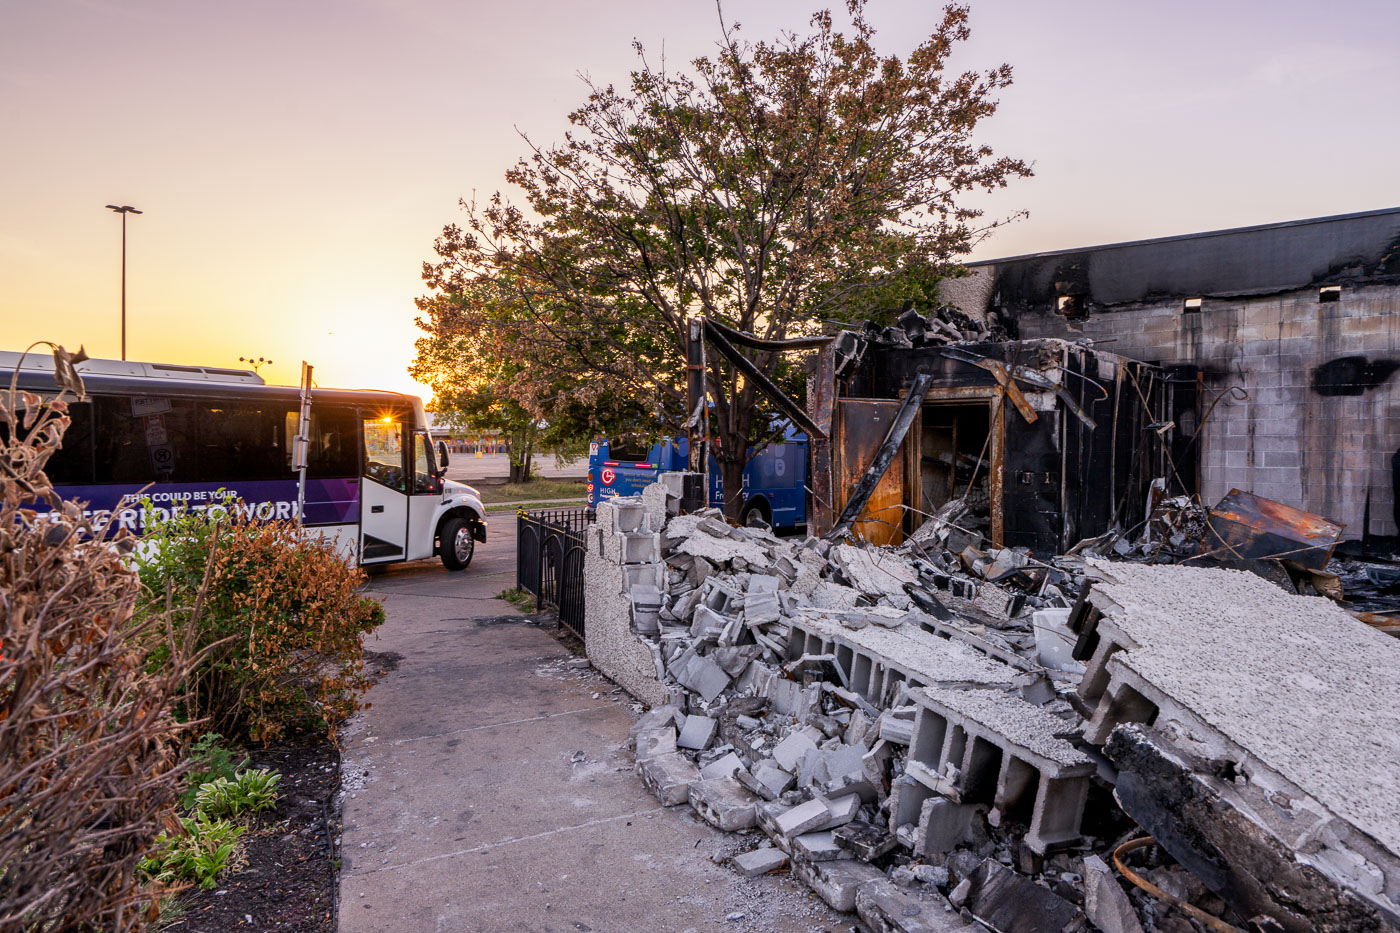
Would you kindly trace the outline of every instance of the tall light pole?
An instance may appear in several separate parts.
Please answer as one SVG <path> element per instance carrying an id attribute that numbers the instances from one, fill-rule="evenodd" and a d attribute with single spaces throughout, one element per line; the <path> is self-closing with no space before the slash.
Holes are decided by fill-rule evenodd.
<path id="1" fill-rule="evenodd" d="M 126 361 L 126 215 L 130 213 L 139 214 L 144 212 L 128 205 L 120 206 L 109 204 L 107 208 L 122 215 L 122 270 L 121 293 L 121 360 Z"/>

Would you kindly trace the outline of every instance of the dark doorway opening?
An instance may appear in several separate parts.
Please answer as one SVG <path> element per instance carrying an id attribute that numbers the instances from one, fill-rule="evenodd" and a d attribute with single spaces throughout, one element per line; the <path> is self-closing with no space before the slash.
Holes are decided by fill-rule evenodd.
<path id="1" fill-rule="evenodd" d="M 949 501 L 972 493 L 978 507 L 973 511 L 986 513 L 988 501 L 988 479 L 991 473 L 991 452 L 988 440 L 990 417 L 989 405 L 984 402 L 969 403 L 934 403 L 923 406 L 920 436 L 919 483 L 917 509 L 932 514 Z"/>

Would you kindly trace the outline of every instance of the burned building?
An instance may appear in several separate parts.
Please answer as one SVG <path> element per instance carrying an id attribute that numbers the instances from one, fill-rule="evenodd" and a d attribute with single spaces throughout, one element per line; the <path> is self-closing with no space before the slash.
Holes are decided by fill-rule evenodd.
<path id="1" fill-rule="evenodd" d="M 1400 367 L 1400 207 L 1391 209 L 1030 255 L 969 264 L 970 276 L 944 283 L 942 299 L 972 316 L 993 319 L 1014 339 L 1081 341 L 1157 367 L 1173 384 L 1177 398 L 1167 445 L 1183 482 L 1198 482 L 1201 499 L 1212 503 L 1236 487 L 1345 523 L 1344 538 L 1393 537 L 1400 531 L 1400 396 L 1394 374 Z M 1197 393 L 1194 406 L 1181 404 L 1193 382 Z"/>
<path id="2" fill-rule="evenodd" d="M 994 544 L 1057 554 L 1081 539 L 1141 519 L 1151 480 L 1172 475 L 1171 434 L 1157 429 L 1170 423 L 1177 406 L 1195 407 L 1195 383 L 1189 380 L 1181 393 L 1166 370 L 1061 339 L 941 343 L 920 331 L 918 315 L 905 314 L 899 327 L 838 340 L 821 352 L 811 374 L 817 422 L 830 424 L 830 439 L 813 442 L 813 528 L 823 534 L 836 523 L 877 454 L 897 411 L 907 402 L 921 373 L 928 376 L 902 443 L 855 523 L 854 533 L 873 544 L 897 544 L 954 499 L 973 503 L 970 525 Z M 1192 481 L 1183 480 L 1176 492 L 1194 492 Z"/>

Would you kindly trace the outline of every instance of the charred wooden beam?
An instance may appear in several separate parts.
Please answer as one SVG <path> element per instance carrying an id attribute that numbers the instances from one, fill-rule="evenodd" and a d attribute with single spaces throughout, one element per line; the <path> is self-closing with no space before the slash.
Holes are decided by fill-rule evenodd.
<path id="1" fill-rule="evenodd" d="M 725 332 L 738 333 L 706 319 L 704 323 L 706 339 L 716 349 L 749 379 L 795 424 L 808 434 L 809 438 L 816 437 L 825 438 L 829 436 L 815 424 L 804 409 L 790 398 L 749 359 L 735 348 L 726 337 Z"/>
<path id="2" fill-rule="evenodd" d="M 731 343 L 754 349 L 777 351 L 788 351 L 808 349 L 821 349 L 836 339 L 834 335 L 823 335 L 777 340 L 760 338 L 716 322 L 710 321 L 710 325 Z"/>

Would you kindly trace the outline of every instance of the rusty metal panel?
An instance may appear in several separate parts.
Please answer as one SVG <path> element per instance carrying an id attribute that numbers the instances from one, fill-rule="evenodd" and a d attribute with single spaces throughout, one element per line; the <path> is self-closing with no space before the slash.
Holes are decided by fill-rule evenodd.
<path id="1" fill-rule="evenodd" d="M 1321 571 L 1325 569 L 1345 525 L 1299 509 L 1233 488 L 1208 514 L 1209 533 L 1205 545 L 1212 555 L 1223 560 L 1253 561 L 1272 558 L 1291 560 L 1310 570 Z"/>
<path id="2" fill-rule="evenodd" d="M 837 512 L 844 507 L 850 493 L 872 463 L 901 405 L 899 400 L 841 399 L 836 401 L 838 430 L 835 440 L 836 452 L 833 480 Z M 906 456 L 896 456 L 873 492 L 853 527 L 854 536 L 878 545 L 894 545 L 903 542 L 902 530 Z"/>

